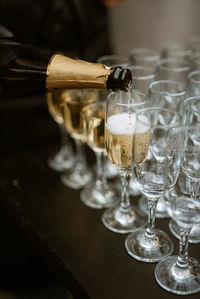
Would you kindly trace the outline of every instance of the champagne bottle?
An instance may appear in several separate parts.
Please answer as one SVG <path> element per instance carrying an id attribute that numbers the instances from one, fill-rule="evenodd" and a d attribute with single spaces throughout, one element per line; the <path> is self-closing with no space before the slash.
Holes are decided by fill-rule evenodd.
<path id="1" fill-rule="evenodd" d="M 23 44 L 8 38 L 0 38 L 0 94 L 4 96 L 19 96 L 29 94 L 36 92 L 45 92 L 46 90 L 57 89 L 87 88 L 94 89 L 122 90 L 127 91 L 131 85 L 132 76 L 130 70 L 119 67 L 114 68 L 106 66 L 103 64 L 87 62 L 86 61 L 73 59 L 58 53 L 53 53 L 52 51 L 48 51 L 29 45 Z"/>

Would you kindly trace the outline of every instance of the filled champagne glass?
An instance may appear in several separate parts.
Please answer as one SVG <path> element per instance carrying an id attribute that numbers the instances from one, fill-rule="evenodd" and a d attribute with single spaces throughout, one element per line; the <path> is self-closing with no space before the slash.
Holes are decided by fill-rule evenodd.
<path id="1" fill-rule="evenodd" d="M 66 131 L 64 127 L 64 107 L 63 100 L 61 96 L 61 91 L 55 90 L 51 91 L 50 91 L 46 94 L 47 100 L 48 111 L 54 120 L 58 125 L 60 134 L 61 144 L 59 151 L 55 153 L 51 154 L 47 161 L 49 167 L 57 171 L 62 171 L 68 169 L 72 167 L 74 163 L 74 154 L 72 148 L 72 144 L 71 144 L 69 136 Z"/>
<path id="2" fill-rule="evenodd" d="M 90 148 L 94 151 L 96 158 L 96 180 L 95 180 L 83 188 L 80 196 L 83 203 L 90 207 L 99 209 L 112 206 L 112 205 L 116 204 L 118 198 L 114 190 L 108 183 L 106 178 L 104 174 L 104 166 L 105 150 L 104 133 L 105 111 L 106 101 L 102 101 L 100 102 L 96 102 L 92 104 L 87 105 L 83 108 L 81 113 L 83 121 L 83 125 L 86 136 L 87 143 Z"/>
<path id="3" fill-rule="evenodd" d="M 135 127 L 135 112 L 146 105 L 147 100 L 147 96 L 138 91 L 131 90 L 130 92 L 123 92 L 111 93 L 108 97 L 106 109 L 105 130 L 105 146 L 108 157 L 118 170 L 121 178 L 121 201 L 119 205 L 110 208 L 105 211 L 102 216 L 102 221 L 107 228 L 115 232 L 122 233 L 133 231 L 146 224 L 146 218 L 136 207 L 131 204 L 129 196 L 129 184 L 132 173 L 132 144 L 133 134 Z"/>
<path id="4" fill-rule="evenodd" d="M 81 188 L 91 181 L 93 177 L 92 171 L 88 168 L 85 150 L 85 145 L 86 139 L 85 134 L 83 129 L 83 125 L 81 117 L 81 113 L 83 106 L 93 102 L 96 100 L 96 93 L 87 94 L 87 97 L 84 96 L 83 90 L 73 89 L 75 90 L 66 90 L 62 91 L 62 96 L 64 103 L 64 122 L 65 128 L 72 138 L 74 139 L 76 151 L 75 164 L 73 169 L 64 172 L 62 176 L 61 175 L 61 180 L 63 184 L 72 188 L 77 189 Z"/>

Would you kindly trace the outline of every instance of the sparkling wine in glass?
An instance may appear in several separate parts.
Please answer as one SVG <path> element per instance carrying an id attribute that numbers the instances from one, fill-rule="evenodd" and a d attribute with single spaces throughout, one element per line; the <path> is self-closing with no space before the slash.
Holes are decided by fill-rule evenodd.
<path id="1" fill-rule="evenodd" d="M 93 102 L 96 100 L 96 94 L 94 93 L 89 94 L 88 93 L 86 97 L 83 90 L 78 90 L 66 90 L 62 92 L 62 97 L 64 101 L 64 120 L 65 128 L 70 135 L 74 139 L 76 150 L 75 165 L 71 170 L 65 171 L 61 177 L 63 184 L 72 188 L 77 189 L 81 188 L 91 181 L 93 179 L 93 175 L 91 171 L 88 167 L 86 158 L 85 147 L 86 137 L 83 129 L 83 125 L 81 117 L 81 113 L 83 106 Z"/>
<path id="2" fill-rule="evenodd" d="M 132 174 L 132 143 L 135 126 L 135 114 L 138 109 L 145 107 L 147 99 L 145 95 L 138 91 L 130 90 L 132 91 L 126 93 L 124 92 L 111 93 L 108 97 L 106 110 L 105 129 L 105 145 L 107 154 L 109 159 L 118 170 L 121 178 L 121 200 L 120 204 L 105 211 L 102 216 L 102 221 L 107 228 L 115 232 L 122 233 L 133 231 L 146 224 L 146 218 L 136 207 L 131 204 L 129 196 L 129 184 Z"/>
<path id="3" fill-rule="evenodd" d="M 54 120 L 58 125 L 60 133 L 61 143 L 61 144 L 60 148 L 58 152 L 54 153 L 49 157 L 47 162 L 50 168 L 57 171 L 63 171 L 72 167 L 74 163 L 74 154 L 72 148 L 72 147 L 69 136 L 66 131 L 64 127 L 64 107 L 63 100 L 61 96 L 61 91 L 55 90 L 53 91 L 49 91 L 46 96 L 47 98 L 48 111 Z"/>
<path id="4" fill-rule="evenodd" d="M 82 113 L 83 125 L 85 132 L 88 146 L 94 151 L 96 158 L 96 180 L 84 187 L 82 191 L 80 196 L 83 203 L 90 207 L 99 209 L 112 206 L 117 203 L 118 198 L 115 191 L 109 184 L 104 174 L 104 166 L 105 150 L 104 133 L 105 113 L 106 101 L 102 101 L 100 102 L 96 102 L 92 104 L 87 105 L 82 109 Z"/>
<path id="5" fill-rule="evenodd" d="M 129 62 L 128 58 L 129 57 L 120 55 L 114 54 L 108 54 L 110 55 L 105 55 L 98 58 L 96 62 L 101 63 L 111 67 L 119 66 L 123 66 L 127 67 Z M 114 166 L 106 156 L 104 159 L 104 175 L 109 179 L 114 179 L 118 178 L 118 171 L 116 167 L 114 167 Z M 101 98 L 102 100 L 106 100 L 108 96 L 109 92 L 110 91 L 101 91 Z"/>

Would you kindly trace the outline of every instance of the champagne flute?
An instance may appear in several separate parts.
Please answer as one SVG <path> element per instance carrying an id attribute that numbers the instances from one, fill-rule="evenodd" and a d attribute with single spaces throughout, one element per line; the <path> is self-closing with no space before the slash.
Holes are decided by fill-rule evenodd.
<path id="1" fill-rule="evenodd" d="M 129 195 L 129 183 L 132 173 L 132 142 L 134 129 L 135 115 L 136 110 L 145 107 L 147 99 L 145 95 L 138 91 L 131 90 L 130 92 L 123 92 L 111 93 L 108 97 L 106 110 L 105 131 L 105 146 L 108 157 L 113 164 L 118 168 L 121 179 L 121 183 L 122 187 L 121 192 L 121 200 L 120 205 L 107 209 L 103 214 L 102 217 L 103 224 L 109 229 L 115 232 L 122 233 L 133 231 L 146 224 L 146 218 L 136 208 L 131 205 Z"/>
<path id="2" fill-rule="evenodd" d="M 49 167 L 57 171 L 62 171 L 66 169 L 69 169 L 73 166 L 74 162 L 74 156 L 71 143 L 68 135 L 64 127 L 64 122 L 63 101 L 61 96 L 61 92 L 57 90 L 52 90 L 54 91 L 49 91 L 46 96 L 47 98 L 47 102 L 48 110 L 50 114 L 54 120 L 58 125 L 60 133 L 61 139 L 61 146 L 58 152 L 54 153 L 49 157 L 47 162 Z"/>
<path id="3" fill-rule="evenodd" d="M 125 242 L 125 246 L 128 253 L 134 258 L 141 261 L 150 263 L 159 261 L 171 254 L 173 250 L 173 243 L 165 232 L 161 230 L 155 229 L 155 212 L 158 201 L 164 194 L 164 189 L 171 189 L 175 184 L 179 173 L 180 163 L 180 148 L 182 140 L 181 119 L 178 113 L 167 109 L 156 107 L 149 107 L 136 112 L 136 125 L 133 143 L 133 168 L 135 172 L 139 187 L 142 193 L 147 197 L 149 209 L 148 223 L 147 228 L 142 228 L 135 231 L 128 235 Z"/>
<path id="4" fill-rule="evenodd" d="M 187 84 L 188 75 L 191 71 L 191 65 L 189 61 L 176 57 L 169 57 L 171 58 L 166 58 L 160 59 L 157 63 L 157 68 L 158 76 L 159 80 L 171 80 L 179 82 L 186 86 Z"/>
<path id="5" fill-rule="evenodd" d="M 168 109 L 179 112 L 180 111 L 180 107 L 184 100 L 186 95 L 186 91 L 183 85 L 179 82 L 174 81 L 170 80 L 159 80 L 151 83 L 149 87 L 149 102 L 150 106 L 156 106 Z M 164 197 L 161 197 L 158 202 L 157 206 L 156 207 L 156 217 L 158 218 L 162 218 L 169 217 L 166 208 Z M 139 206 L 141 210 L 148 214 L 148 204 L 146 199 L 143 195 L 139 201 Z"/>
<path id="6" fill-rule="evenodd" d="M 200 200 L 199 196 L 200 178 L 200 96 L 187 98 L 184 102 L 182 112 L 183 125 L 186 129 L 184 146 L 181 161 L 181 166 L 184 177 L 189 179 L 190 196 L 186 196 L 182 193 L 176 190 L 177 197 L 175 196 L 174 200 L 168 203 L 168 209 L 171 203 L 170 215 L 176 222 L 179 227 L 180 233 L 180 237 L 179 256 L 172 256 L 161 262 L 155 267 L 155 276 L 157 281 L 161 287 L 170 292 L 181 295 L 186 295 L 195 293 L 200 291 L 200 262 L 192 258 L 188 258 L 188 244 L 189 236 L 192 226 L 200 223 Z M 165 200 L 169 200 L 172 198 L 167 195 Z"/>
<path id="7" fill-rule="evenodd" d="M 155 50 L 148 48 L 134 48 L 130 51 L 129 56 L 129 60 L 132 65 L 137 65 L 147 67 L 152 69 L 155 70 L 156 68 L 157 61 L 160 59 L 160 53 Z"/>
<path id="8" fill-rule="evenodd" d="M 105 155 L 104 132 L 105 108 L 106 104 L 105 100 L 91 104 L 85 106 L 82 110 L 83 125 L 87 138 L 87 143 L 90 148 L 94 151 L 96 158 L 97 163 L 96 167 L 97 173 L 96 180 L 90 184 L 84 187 L 82 191 L 80 196 L 83 203 L 90 207 L 99 209 L 112 206 L 117 203 L 117 197 L 113 189 L 109 185 L 104 175 L 104 159 Z"/>
<path id="9" fill-rule="evenodd" d="M 74 139 L 76 150 L 75 164 L 73 168 L 69 170 L 64 172 L 61 177 L 61 180 L 63 184 L 74 189 L 78 189 L 84 186 L 92 180 L 93 176 L 92 172 L 88 169 L 87 162 L 85 152 L 85 144 L 86 138 L 83 130 L 83 126 L 81 118 L 81 111 L 84 106 L 85 105 L 92 102 L 96 100 L 96 94 L 92 93 L 85 98 L 83 90 L 73 89 L 75 90 L 68 90 L 62 91 L 62 97 L 64 101 L 64 120 L 65 128 L 72 138 Z"/>
<path id="10" fill-rule="evenodd" d="M 190 58 L 192 54 L 192 50 L 187 44 L 183 43 L 169 43 L 165 45 L 164 46 L 161 51 L 161 57 L 164 58 L 179 58 L 187 60 L 190 60 Z"/>

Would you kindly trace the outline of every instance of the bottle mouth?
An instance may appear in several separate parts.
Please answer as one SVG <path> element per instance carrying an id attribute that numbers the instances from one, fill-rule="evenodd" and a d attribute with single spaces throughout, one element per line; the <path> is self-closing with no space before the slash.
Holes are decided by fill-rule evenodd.
<path id="1" fill-rule="evenodd" d="M 122 66 L 117 66 L 117 68 L 116 66 L 111 74 L 110 74 L 106 83 L 106 86 L 108 90 L 117 91 L 117 90 L 128 91 L 131 89 L 132 83 L 132 74 L 130 70 L 126 68 L 120 67 Z"/>

